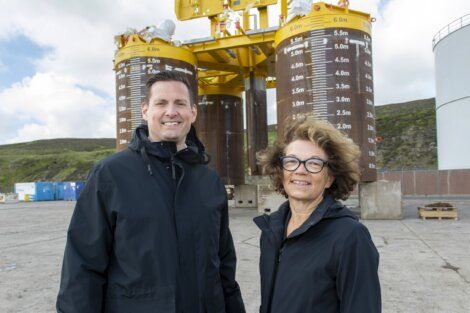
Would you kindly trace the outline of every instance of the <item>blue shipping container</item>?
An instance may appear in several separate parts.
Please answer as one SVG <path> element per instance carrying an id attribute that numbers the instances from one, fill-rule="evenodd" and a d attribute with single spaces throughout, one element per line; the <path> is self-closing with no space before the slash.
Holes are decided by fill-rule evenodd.
<path id="1" fill-rule="evenodd" d="M 64 182 L 54 182 L 54 200 L 64 200 Z"/>
<path id="2" fill-rule="evenodd" d="M 76 182 L 76 199 L 77 197 L 77 200 L 80 195 L 82 191 L 85 186 L 86 183 L 84 182 Z"/>
<path id="3" fill-rule="evenodd" d="M 81 192 L 85 185 L 85 182 L 65 182 L 64 185 L 64 200 L 71 201 L 76 201 L 80 195 Z"/>
<path id="4" fill-rule="evenodd" d="M 34 196 L 34 200 L 32 201 L 47 201 L 54 200 L 54 184 L 51 182 L 36 182 L 35 185 L 35 190 L 36 192 Z"/>

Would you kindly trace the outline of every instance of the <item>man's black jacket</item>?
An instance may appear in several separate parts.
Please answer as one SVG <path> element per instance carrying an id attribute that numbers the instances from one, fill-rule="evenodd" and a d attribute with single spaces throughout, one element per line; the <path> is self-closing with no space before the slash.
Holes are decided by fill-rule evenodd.
<path id="1" fill-rule="evenodd" d="M 245 312 L 238 284 L 235 280 L 236 258 L 232 237 L 228 225 L 228 209 L 225 189 L 215 172 L 203 164 L 202 146 L 195 136 L 197 146 L 187 140 L 188 148 L 176 152 L 176 144 L 167 142 L 152 143 L 147 139 L 148 129 L 144 126 L 139 126 L 128 149 L 113 155 L 96 165 L 91 172 L 87 184 L 77 202 L 68 231 L 59 295 L 57 301 L 57 311 L 65 313 L 121 312 L 132 313 L 156 312 L 160 313 L 191 312 Z"/>

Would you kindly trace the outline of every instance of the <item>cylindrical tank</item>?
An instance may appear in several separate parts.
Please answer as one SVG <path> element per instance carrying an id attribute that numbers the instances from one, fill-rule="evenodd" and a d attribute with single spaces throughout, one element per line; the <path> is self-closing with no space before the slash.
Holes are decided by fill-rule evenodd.
<path id="1" fill-rule="evenodd" d="M 463 169 L 470 169 L 470 147 L 467 136 L 470 132 L 469 118 L 470 114 L 470 90 L 469 86 L 470 78 L 470 14 L 451 23 L 442 29 L 434 38 L 433 45 L 435 61 L 436 105 L 436 121 L 438 153 L 438 170 Z"/>
<path id="2" fill-rule="evenodd" d="M 277 108 L 278 135 L 282 135 L 286 118 L 296 119 L 301 116 L 314 116 L 315 118 L 328 120 L 340 130 L 348 134 L 361 149 L 362 154 L 360 162 L 362 169 L 361 182 L 373 181 L 377 180 L 376 163 L 375 120 L 371 47 L 371 24 L 370 15 L 364 13 L 322 3 L 317 3 L 312 6 L 312 10 L 307 16 L 292 21 L 278 30 L 275 37 L 276 52 Z"/>
<path id="3" fill-rule="evenodd" d="M 172 46 L 167 42 L 156 38 L 148 43 L 136 33 L 128 36 L 121 35 L 121 47 L 117 50 L 114 61 L 116 80 L 116 94 L 117 118 L 116 122 L 117 128 L 117 150 L 125 149 L 129 143 L 134 129 L 142 123 L 141 105 L 145 99 L 146 89 L 145 85 L 148 79 L 159 72 L 165 70 L 179 71 L 186 75 L 192 87 L 193 99 L 197 99 L 197 60 L 193 53 L 185 48 Z"/>
<path id="4" fill-rule="evenodd" d="M 199 89 L 198 106 L 198 110 L 196 122 L 194 123 L 199 137 L 205 146 L 207 151 L 211 157 L 210 166 L 215 169 L 226 185 L 240 185 L 244 183 L 243 144 L 244 140 L 243 117 L 243 105 L 241 92 L 219 88 L 215 86 L 203 89 Z"/>

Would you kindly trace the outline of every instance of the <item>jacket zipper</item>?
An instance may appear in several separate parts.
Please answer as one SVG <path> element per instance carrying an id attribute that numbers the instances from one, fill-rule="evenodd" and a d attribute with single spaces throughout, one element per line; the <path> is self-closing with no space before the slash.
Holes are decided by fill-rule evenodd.
<path id="1" fill-rule="evenodd" d="M 172 175 L 173 180 L 176 180 L 175 165 L 174 159 L 174 155 L 172 153 L 170 161 L 171 165 L 171 169 Z"/>
<path id="2" fill-rule="evenodd" d="M 278 271 L 282 256 L 283 253 L 285 248 L 284 243 L 282 243 L 281 246 L 278 251 L 277 257 L 275 263 L 275 267 L 274 267 L 272 283 L 271 285 L 269 297 L 269 302 L 268 311 L 266 312 L 271 312 L 271 310 L 273 298 Z"/>
<path id="3" fill-rule="evenodd" d="M 177 216 L 177 196 L 180 185 L 183 179 L 185 173 L 184 171 L 184 167 L 176 163 L 175 160 L 174 154 L 171 155 L 170 163 L 173 181 L 175 181 L 175 190 L 173 204 L 173 220 L 175 228 L 176 234 L 178 259 L 177 289 L 176 294 L 176 298 L 181 294 L 180 277 L 181 273 L 180 271 L 181 261 L 181 257 L 179 249 L 179 242 L 180 240 L 178 232 Z M 175 166 L 179 166 L 181 171 L 179 179 L 176 182 L 176 175 Z M 177 311 L 183 312 L 181 308 Z"/>
<path id="4" fill-rule="evenodd" d="M 277 251 L 277 256 L 275 260 L 274 268 L 273 273 L 273 278 L 271 283 L 269 296 L 268 298 L 269 302 L 268 305 L 266 313 L 271 311 L 272 300 L 274 292 L 274 289 L 278 271 L 279 265 L 281 261 L 283 252 L 284 252 L 285 246 L 285 241 L 281 239 L 281 244 Z M 273 238 L 274 245 L 275 247 L 277 242 L 276 239 L 277 237 L 274 232 L 269 226 L 269 224 L 265 215 L 264 218 L 269 232 Z"/>

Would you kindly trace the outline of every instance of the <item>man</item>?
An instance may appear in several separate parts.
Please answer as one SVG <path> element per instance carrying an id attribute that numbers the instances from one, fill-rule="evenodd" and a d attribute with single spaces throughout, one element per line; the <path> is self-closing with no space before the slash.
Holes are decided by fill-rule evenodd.
<path id="1" fill-rule="evenodd" d="M 178 72 L 161 72 L 147 81 L 147 100 L 142 106 L 142 114 L 148 125 L 142 125 L 137 128 L 128 149 L 113 155 L 96 165 L 91 172 L 87 183 L 78 201 L 69 227 L 65 251 L 59 295 L 57 301 L 57 311 L 65 313 L 120 312 L 132 313 L 165 312 L 180 313 L 245 312 L 238 284 L 235 280 L 236 257 L 232 238 L 228 226 L 228 212 L 225 188 L 216 174 L 204 164 L 204 150 L 191 125 L 197 114 L 195 102 L 186 79 Z"/>

